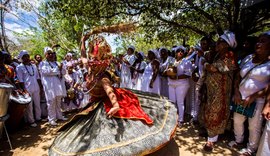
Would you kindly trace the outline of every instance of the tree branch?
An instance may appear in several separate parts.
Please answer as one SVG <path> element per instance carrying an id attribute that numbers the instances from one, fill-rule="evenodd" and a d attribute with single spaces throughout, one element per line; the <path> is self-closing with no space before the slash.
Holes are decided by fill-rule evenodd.
<path id="1" fill-rule="evenodd" d="M 176 27 L 181 27 L 192 30 L 192 31 L 201 35 L 207 35 L 207 33 L 197 28 L 193 27 L 189 25 L 183 24 L 178 23 L 174 21 L 170 21 L 161 17 L 160 14 L 155 13 L 157 12 L 152 11 L 151 12 L 155 17 L 163 22 L 164 22 Z"/>

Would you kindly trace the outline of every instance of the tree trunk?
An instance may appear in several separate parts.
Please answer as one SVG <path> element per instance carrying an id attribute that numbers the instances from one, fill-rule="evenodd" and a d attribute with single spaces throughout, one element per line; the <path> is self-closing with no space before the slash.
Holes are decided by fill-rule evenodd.
<path id="1" fill-rule="evenodd" d="M 0 16 L 1 20 L 0 18 L 1 22 L 1 45 L 0 45 L 2 50 L 6 50 L 4 51 L 8 52 L 6 38 L 5 30 L 4 21 L 4 10 L 5 9 L 1 8 L 0 12 Z M 3 3 L 2 0 L 0 1 L 2 6 Z"/>

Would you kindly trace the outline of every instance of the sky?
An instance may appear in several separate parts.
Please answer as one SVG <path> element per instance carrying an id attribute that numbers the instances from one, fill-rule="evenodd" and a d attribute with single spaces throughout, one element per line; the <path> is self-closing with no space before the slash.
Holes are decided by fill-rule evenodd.
<path id="1" fill-rule="evenodd" d="M 44 2 L 44 0 L 11 0 L 10 5 L 11 3 L 12 10 L 11 8 L 10 12 L 6 12 L 5 17 L 5 22 L 6 34 L 16 45 L 19 44 L 19 43 L 14 33 L 22 33 L 23 31 L 30 30 L 30 27 L 34 27 L 40 29 L 38 23 L 38 17 L 36 13 L 35 12 L 42 2 Z M 114 39 L 119 35 L 112 35 L 106 36 L 105 34 L 105 37 L 107 41 L 110 45 L 112 49 L 113 52 L 115 52 L 116 48 L 116 44 L 114 43 Z M 30 10 L 27 11 L 23 9 L 21 9 L 20 10 L 21 6 L 18 7 L 19 9 L 15 9 L 15 5 L 16 1 L 23 2 L 31 6 L 32 6 Z"/>

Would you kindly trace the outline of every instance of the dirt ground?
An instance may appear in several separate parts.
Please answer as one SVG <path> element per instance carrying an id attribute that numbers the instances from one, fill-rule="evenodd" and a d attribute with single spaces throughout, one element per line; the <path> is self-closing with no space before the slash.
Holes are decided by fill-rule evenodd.
<path id="1" fill-rule="evenodd" d="M 14 150 L 10 150 L 9 145 L 6 138 L 4 136 L 0 141 L 0 156 L 48 156 L 48 149 L 52 143 L 54 138 L 57 134 L 56 131 L 58 127 L 53 127 L 49 126 L 47 122 L 40 122 L 36 128 L 32 128 L 28 126 L 25 126 L 14 133 L 10 133 L 11 142 Z M 150 156 L 194 156 L 192 155 L 201 156 L 207 156 L 205 155 L 214 156 L 231 156 L 237 155 L 236 149 L 230 149 L 227 147 L 228 137 L 220 137 L 219 141 L 216 145 L 212 153 L 208 153 L 203 151 L 202 149 L 205 142 L 205 138 L 198 136 L 198 129 L 191 124 L 187 122 L 182 127 L 178 128 L 175 137 L 165 146 L 159 150 L 154 153 L 150 154 Z M 60 122 L 60 126 L 65 122 Z M 72 115 L 69 115 L 70 118 Z"/>

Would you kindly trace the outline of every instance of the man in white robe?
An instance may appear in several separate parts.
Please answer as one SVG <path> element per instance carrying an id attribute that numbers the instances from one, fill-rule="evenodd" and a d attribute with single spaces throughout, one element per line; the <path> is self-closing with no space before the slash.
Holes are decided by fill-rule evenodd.
<path id="1" fill-rule="evenodd" d="M 40 82 L 40 78 L 36 65 L 30 63 L 30 58 L 28 53 L 26 50 L 22 50 L 24 51 L 21 51 L 18 57 L 22 62 L 21 64 L 16 67 L 16 71 L 18 79 L 23 89 L 27 90 L 27 91 L 30 95 L 32 97 L 32 101 L 27 107 L 25 113 L 25 117 L 26 121 L 31 124 L 30 125 L 31 127 L 35 127 L 38 125 L 35 123 L 35 119 L 37 121 L 41 120 L 41 116 L 40 99 L 40 86 L 41 86 Z M 33 108 L 34 108 L 35 116 L 34 116 L 33 112 Z"/>
<path id="2" fill-rule="evenodd" d="M 60 71 L 57 63 L 55 62 L 52 49 L 48 47 L 44 47 L 44 54 L 46 58 L 40 65 L 39 67 L 41 76 L 41 78 L 47 101 L 48 113 L 48 119 L 50 124 L 54 126 L 57 125 L 56 121 L 57 119 L 62 120 L 68 120 L 62 115 L 61 108 L 61 101 L 63 96 L 64 90 L 63 85 L 61 85 L 61 79 L 62 75 Z"/>

